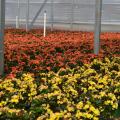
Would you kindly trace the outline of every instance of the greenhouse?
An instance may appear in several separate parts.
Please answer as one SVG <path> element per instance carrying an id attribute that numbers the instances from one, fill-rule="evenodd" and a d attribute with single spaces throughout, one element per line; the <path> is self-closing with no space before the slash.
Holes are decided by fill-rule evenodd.
<path id="1" fill-rule="evenodd" d="M 95 29 L 93 28 L 95 20 L 95 1 L 97 0 L 6 0 L 6 25 L 12 25 L 15 27 L 16 16 L 18 16 L 20 20 L 20 25 L 24 27 L 26 26 L 26 15 L 29 8 L 29 18 L 30 26 L 31 28 L 31 23 L 35 17 L 37 14 L 37 16 L 33 24 L 35 27 L 35 25 L 38 26 L 43 25 L 43 20 L 44 12 L 46 9 L 47 13 L 47 26 L 51 27 L 51 22 L 53 23 L 55 27 L 63 28 L 65 29 L 66 28 L 69 30 L 71 28 L 71 24 L 73 24 L 73 29 L 76 30 L 91 30 Z M 103 30 L 110 31 L 119 31 L 120 19 L 119 12 L 120 14 L 119 4 L 120 6 L 120 1 L 118 0 L 103 0 L 103 4 L 102 11 L 103 12 L 102 17 Z M 28 5 L 29 3 L 29 7 L 28 9 Z M 28 4 L 26 3 L 29 2 Z"/>
<path id="2" fill-rule="evenodd" d="M 0 0 L 0 120 L 119 120 L 120 118 L 120 14 L 120 0 Z"/>

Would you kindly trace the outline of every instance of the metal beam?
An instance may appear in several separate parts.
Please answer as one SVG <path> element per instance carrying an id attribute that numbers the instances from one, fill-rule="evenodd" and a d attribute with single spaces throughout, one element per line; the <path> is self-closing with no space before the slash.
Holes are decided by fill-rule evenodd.
<path id="1" fill-rule="evenodd" d="M 71 26 L 71 30 L 73 30 L 73 26 L 74 18 L 74 0 L 72 0 L 71 3 L 71 21 L 70 22 Z"/>
<path id="2" fill-rule="evenodd" d="M 26 3 L 26 31 L 30 30 L 29 29 L 29 0 L 27 0 Z"/>
<path id="3" fill-rule="evenodd" d="M 1 76 L 4 72 L 4 35 L 5 21 L 5 0 L 0 0 L 0 74 Z"/>
<path id="4" fill-rule="evenodd" d="M 42 5 L 36 14 L 32 21 L 30 25 L 30 28 L 32 28 L 34 23 L 35 23 L 35 22 L 37 18 L 41 12 L 45 5 L 48 0 L 44 0 L 43 4 Z"/>
<path id="5" fill-rule="evenodd" d="M 18 0 L 18 29 L 20 26 L 20 0 Z"/>
<path id="6" fill-rule="evenodd" d="M 53 31 L 54 23 L 54 11 L 53 0 L 51 0 L 51 31 Z"/>
<path id="7" fill-rule="evenodd" d="M 98 55 L 100 51 L 100 40 L 101 26 L 101 22 L 102 8 L 102 0 L 96 0 L 95 9 L 95 25 L 94 38 L 94 54 Z"/>

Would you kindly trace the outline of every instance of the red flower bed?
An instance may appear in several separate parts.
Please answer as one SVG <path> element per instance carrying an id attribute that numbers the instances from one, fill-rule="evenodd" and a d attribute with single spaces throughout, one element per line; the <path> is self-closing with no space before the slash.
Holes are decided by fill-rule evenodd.
<path id="1" fill-rule="evenodd" d="M 102 33 L 101 38 L 101 48 L 99 56 L 95 56 L 93 53 L 93 39 L 94 37 L 92 32 L 74 32 L 56 31 L 52 32 L 48 31 L 48 34 L 46 38 L 43 38 L 42 33 L 43 35 L 42 30 L 32 30 L 26 33 L 24 30 L 7 29 L 9 30 L 6 30 L 5 41 L 5 69 L 6 73 L 15 73 L 23 71 L 32 72 L 36 72 L 42 70 L 50 70 L 57 71 L 59 68 L 64 67 L 62 68 L 69 67 L 74 67 L 77 65 L 81 65 L 84 63 L 89 63 L 92 59 L 96 57 L 101 58 L 107 55 L 108 56 L 113 55 L 120 56 L 120 33 Z"/>

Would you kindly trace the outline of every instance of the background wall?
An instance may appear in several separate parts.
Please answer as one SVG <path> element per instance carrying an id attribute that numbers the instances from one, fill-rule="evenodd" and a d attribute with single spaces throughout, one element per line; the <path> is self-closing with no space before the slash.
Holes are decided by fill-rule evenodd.
<path id="1" fill-rule="evenodd" d="M 47 13 L 47 23 L 48 27 L 52 26 L 51 25 L 52 15 L 52 13 L 54 17 L 53 18 L 54 27 L 56 28 L 65 29 L 71 29 L 71 25 L 73 30 L 94 30 L 94 23 L 95 15 L 94 17 L 95 11 L 95 0 L 54 0 L 53 9 L 52 8 L 51 10 L 52 3 L 51 5 L 51 0 L 48 0 L 48 1 L 44 8 L 41 12 L 36 21 L 34 24 L 34 27 L 42 27 L 43 23 L 43 14 L 46 9 Z M 102 30 L 105 31 L 120 31 L 120 0 L 103 0 L 102 19 Z M 18 3 L 17 5 L 18 0 L 6 0 L 6 26 L 15 26 L 15 21 L 17 15 L 18 17 Z M 37 12 L 40 8 L 41 7 L 44 0 L 30 0 L 30 11 L 29 9 L 30 14 L 29 18 L 31 23 L 32 20 L 35 16 Z M 26 1 L 28 0 L 20 0 L 20 23 L 22 27 L 25 27 L 26 15 Z M 53 14 L 51 11 L 53 10 Z"/>

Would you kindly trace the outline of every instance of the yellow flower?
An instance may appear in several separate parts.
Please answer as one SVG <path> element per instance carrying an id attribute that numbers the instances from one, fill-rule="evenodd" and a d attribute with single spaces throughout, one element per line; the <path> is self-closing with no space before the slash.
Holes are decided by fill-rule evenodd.
<path id="1" fill-rule="evenodd" d="M 54 91 L 54 95 L 60 95 L 60 92 L 56 90 Z"/>
<path id="2" fill-rule="evenodd" d="M 15 89 L 11 87 L 8 87 L 5 89 L 12 93 L 13 91 L 14 93 Z"/>
<path id="3" fill-rule="evenodd" d="M 115 103 L 112 105 L 113 109 L 113 110 L 118 108 L 118 103 Z"/>
<path id="4" fill-rule="evenodd" d="M 77 109 L 81 109 L 83 106 L 83 102 L 80 102 L 76 105 Z"/>
<path id="5" fill-rule="evenodd" d="M 108 84 L 107 79 L 108 81 L 108 76 L 104 76 L 103 78 L 99 79 L 98 83 L 104 83 L 102 84 L 107 85 Z"/>
<path id="6" fill-rule="evenodd" d="M 102 89 L 104 86 L 105 85 L 98 85 L 97 88 Z"/>
<path id="7" fill-rule="evenodd" d="M 100 96 L 102 97 L 106 95 L 106 93 L 104 92 L 100 92 Z"/>
<path id="8" fill-rule="evenodd" d="M 88 90 L 95 90 L 95 87 L 91 86 L 89 86 Z"/>
<path id="9" fill-rule="evenodd" d="M 38 91 L 34 90 L 32 91 L 31 91 L 30 95 L 33 96 L 37 94 L 37 92 Z"/>
<path id="10" fill-rule="evenodd" d="M 4 107 L 2 106 L 6 105 L 7 102 L 5 101 L 1 101 L 0 103 L 0 107 Z"/>
<path id="11" fill-rule="evenodd" d="M 97 109 L 95 109 L 94 112 L 95 115 L 98 116 L 100 115 L 100 111 Z"/>
<path id="12" fill-rule="evenodd" d="M 99 116 L 100 115 L 100 111 L 94 107 L 92 106 L 91 105 L 89 110 L 93 112 L 96 116 Z"/>
<path id="13" fill-rule="evenodd" d="M 64 118 L 70 118 L 71 117 L 71 113 L 66 113 L 68 114 L 64 115 Z"/>
<path id="14" fill-rule="evenodd" d="M 9 109 L 8 112 L 12 114 L 14 111 L 15 110 Z"/>
<path id="15" fill-rule="evenodd" d="M 83 109 L 85 109 L 85 110 L 89 108 L 90 106 L 87 104 L 86 104 Z"/>
<path id="16" fill-rule="evenodd" d="M 93 112 L 94 112 L 95 108 L 92 106 L 90 106 L 89 110 Z"/>
<path id="17" fill-rule="evenodd" d="M 80 119 L 82 116 L 82 111 L 81 113 L 78 109 L 77 112 L 75 116 Z"/>
<path id="18" fill-rule="evenodd" d="M 18 103 L 19 101 L 19 96 L 17 95 L 12 96 L 12 99 L 9 101 L 13 103 Z"/>
<path id="19" fill-rule="evenodd" d="M 96 83 L 92 81 L 90 81 L 89 82 L 91 85 L 95 85 Z"/>
<path id="20" fill-rule="evenodd" d="M 99 120 L 99 118 L 98 117 L 94 117 L 93 120 Z"/>
<path id="21" fill-rule="evenodd" d="M 90 119 L 93 118 L 93 115 L 92 115 L 88 113 L 86 113 L 86 118 Z"/>
<path id="22" fill-rule="evenodd" d="M 81 89 L 85 92 L 83 93 L 87 93 L 88 90 L 86 88 L 83 88 Z"/>
<path id="23" fill-rule="evenodd" d="M 48 120 L 58 120 L 63 116 L 62 113 L 53 113 L 51 114 L 50 115 L 50 119 Z"/>
<path id="24" fill-rule="evenodd" d="M 105 105 L 109 105 L 111 102 L 112 101 L 108 100 L 104 102 Z"/>
<path id="25" fill-rule="evenodd" d="M 74 107 L 69 107 L 71 106 L 67 107 L 67 108 L 69 112 L 74 111 Z"/>
<path id="26" fill-rule="evenodd" d="M 57 99 L 60 100 L 61 98 L 60 94 L 58 97 L 57 95 Z"/>
<path id="27" fill-rule="evenodd" d="M 40 90 L 48 89 L 48 86 L 42 85 L 38 88 L 40 88 Z"/>
<path id="28" fill-rule="evenodd" d="M 112 100 L 116 100 L 116 98 L 114 94 L 110 93 L 108 95 Z"/>
<path id="29" fill-rule="evenodd" d="M 82 117 L 90 119 L 94 116 L 90 114 L 91 113 L 85 112 L 83 114 L 82 112 Z"/>

